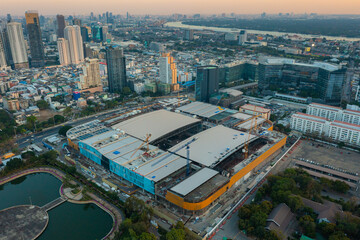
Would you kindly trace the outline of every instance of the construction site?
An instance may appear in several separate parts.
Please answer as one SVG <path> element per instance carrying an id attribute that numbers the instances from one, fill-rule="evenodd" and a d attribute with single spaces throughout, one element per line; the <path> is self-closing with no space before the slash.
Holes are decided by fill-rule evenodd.
<path id="1" fill-rule="evenodd" d="M 165 110 L 163 105 L 158 105 L 159 110 L 147 108 L 140 109 L 127 113 L 121 113 L 102 121 L 96 120 L 71 129 L 67 132 L 68 144 L 74 149 L 80 152 L 81 156 L 100 166 L 118 178 L 120 182 L 139 187 L 141 194 L 172 212 L 176 212 L 186 215 L 200 215 L 205 213 L 215 206 L 224 193 L 239 186 L 262 167 L 277 155 L 286 142 L 286 136 L 278 132 L 272 131 L 272 123 L 254 110 L 253 115 L 199 102 L 185 103 L 174 104 L 172 109 Z"/>

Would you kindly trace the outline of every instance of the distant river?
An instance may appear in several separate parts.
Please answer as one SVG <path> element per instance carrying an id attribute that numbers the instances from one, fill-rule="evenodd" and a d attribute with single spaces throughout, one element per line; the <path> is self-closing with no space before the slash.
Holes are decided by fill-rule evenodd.
<path id="1" fill-rule="evenodd" d="M 42 240 L 59 240 L 70 239 L 83 240 L 100 239 L 106 236 L 111 230 L 113 221 L 110 215 L 94 204 L 75 204 L 66 202 L 58 206 L 48 212 L 49 216 L 49 223 L 43 234 L 37 239 Z M 25 205 L 34 204 L 32 205 L 42 206 L 60 196 L 59 191 L 62 182 L 49 173 L 35 173 L 18 178 L 10 182 L 0 186 L 0 210 L 13 206 L 25 204 Z"/>
<path id="2" fill-rule="evenodd" d="M 360 41 L 360 38 L 337 37 L 331 36 L 316 35 L 304 34 L 286 32 L 268 31 L 255 30 L 245 29 L 248 33 L 255 34 L 259 34 L 266 35 L 266 34 L 275 36 L 294 35 L 301 36 L 299 37 L 306 38 L 325 38 L 328 40 L 335 40 L 342 41 L 340 40 L 349 41 Z M 207 30 L 221 32 L 230 32 L 234 33 L 238 32 L 243 29 L 233 28 L 209 27 L 205 26 L 199 26 L 183 24 L 182 22 L 169 22 L 164 25 L 167 27 L 181 28 L 199 30 Z"/>

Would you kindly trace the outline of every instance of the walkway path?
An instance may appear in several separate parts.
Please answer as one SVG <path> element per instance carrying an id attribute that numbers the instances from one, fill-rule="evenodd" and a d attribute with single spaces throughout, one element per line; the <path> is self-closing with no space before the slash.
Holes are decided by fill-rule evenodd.
<path id="1" fill-rule="evenodd" d="M 60 197 L 48 203 L 41 207 L 41 209 L 42 209 L 47 212 L 63 203 L 67 200 L 65 197 Z"/>

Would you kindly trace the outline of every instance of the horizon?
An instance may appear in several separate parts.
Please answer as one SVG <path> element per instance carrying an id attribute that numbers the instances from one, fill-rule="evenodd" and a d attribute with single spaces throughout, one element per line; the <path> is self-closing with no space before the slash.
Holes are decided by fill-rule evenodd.
<path id="1" fill-rule="evenodd" d="M 128 12 L 134 15 L 161 15 L 182 14 L 187 15 L 196 14 L 209 15 L 227 13 L 227 14 L 234 13 L 240 15 L 257 15 L 266 12 L 267 14 L 292 13 L 296 15 L 301 14 L 305 14 L 316 13 L 320 15 L 359 15 L 360 1 L 354 0 L 345 0 L 341 2 L 333 0 L 328 1 L 324 0 L 320 0 L 315 3 L 311 0 L 297 0 L 293 1 L 281 0 L 275 0 L 271 1 L 265 0 L 254 0 L 253 2 L 245 4 L 241 1 L 229 0 L 224 0 L 220 2 L 212 0 L 198 0 L 194 1 L 190 0 L 176 0 L 172 1 L 158 0 L 153 1 L 141 0 L 137 0 L 133 1 L 125 0 L 121 2 L 114 0 L 104 0 L 100 3 L 93 0 L 81 0 L 75 1 L 65 0 L 49 4 L 44 4 L 45 0 L 34 0 L 30 2 L 27 0 L 3 0 L 4 2 L 0 11 L 0 17 L 9 13 L 15 16 L 23 16 L 25 12 L 30 9 L 36 9 L 42 15 L 54 15 L 58 14 L 69 15 L 85 15 L 90 13 L 99 14 L 107 11 L 122 15 Z M 203 7 L 206 2 L 206 8 Z"/>

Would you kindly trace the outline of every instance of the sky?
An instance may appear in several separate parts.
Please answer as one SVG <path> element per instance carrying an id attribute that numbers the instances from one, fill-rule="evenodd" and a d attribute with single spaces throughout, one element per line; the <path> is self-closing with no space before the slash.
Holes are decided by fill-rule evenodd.
<path id="1" fill-rule="evenodd" d="M 23 15 L 26 10 L 38 10 L 41 15 L 56 15 L 54 14 L 76 15 L 89 14 L 91 11 L 97 14 L 109 11 L 115 14 L 124 14 L 128 12 L 131 14 L 152 14 L 167 15 L 175 13 L 188 14 L 192 14 L 196 13 L 205 14 L 235 13 L 240 14 L 258 14 L 263 12 L 270 13 L 305 13 L 332 14 L 360 14 L 360 0 L 1 0 L 0 15 L 4 15 L 8 13 L 15 15 Z"/>

